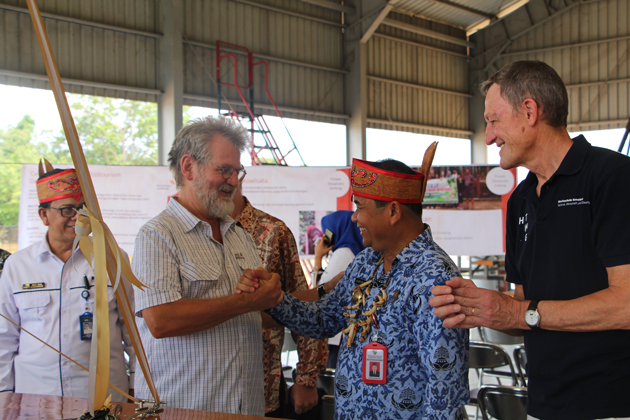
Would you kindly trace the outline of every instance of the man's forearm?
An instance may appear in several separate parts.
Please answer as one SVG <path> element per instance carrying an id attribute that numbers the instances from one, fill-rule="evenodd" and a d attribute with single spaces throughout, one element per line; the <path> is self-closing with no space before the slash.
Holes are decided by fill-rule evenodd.
<path id="1" fill-rule="evenodd" d="M 235 317 L 251 311 L 249 303 L 246 298 L 248 295 L 231 295 L 214 299 L 181 299 L 177 301 L 148 308 L 141 312 L 154 338 L 163 338 L 188 335 L 214 327 Z"/>
<path id="2" fill-rule="evenodd" d="M 624 329 L 630 329 L 630 307 L 628 303 L 630 299 L 630 264 L 607 268 L 609 287 L 599 291 L 579 298 L 568 300 L 541 300 L 538 306 L 538 310 L 541 319 L 540 327 L 547 330 L 577 332 L 587 332 Z M 524 322 L 524 312 L 521 308 L 522 313 L 519 318 L 523 325 L 519 328 L 530 329 Z M 529 304 L 528 300 L 525 305 Z"/>
<path id="3" fill-rule="evenodd" d="M 248 269 L 243 272 L 242 278 L 248 277 L 252 279 L 256 278 L 259 285 L 258 293 L 246 293 L 229 295 L 212 299 L 180 299 L 176 301 L 147 308 L 141 312 L 152 335 L 156 338 L 163 338 L 188 335 L 214 327 L 235 317 L 251 311 L 260 311 L 275 307 L 283 298 L 284 293 L 281 289 L 278 275 L 273 273 L 267 273 L 264 269 L 260 268 L 255 270 Z"/>
<path id="4" fill-rule="evenodd" d="M 307 290 L 304 291 L 291 293 L 291 295 L 303 301 L 309 302 L 316 301 L 320 299 L 318 290 L 316 288 Z M 322 285 L 326 293 L 326 294 L 330 293 L 336 284 L 337 283 L 327 282 Z"/>
<path id="5" fill-rule="evenodd" d="M 309 302 L 319 300 L 319 297 L 317 289 L 310 289 L 308 290 L 303 290 L 305 291 L 291 293 L 291 295 L 299 299 L 299 300 Z"/>
<path id="6" fill-rule="evenodd" d="M 608 288 L 601 291 L 576 299 L 565 301 L 541 301 L 538 306 L 541 319 L 540 327 L 547 330 L 581 332 L 603 331 L 620 329 L 625 330 L 630 329 L 630 312 L 628 301 L 630 297 L 627 293 Z"/>

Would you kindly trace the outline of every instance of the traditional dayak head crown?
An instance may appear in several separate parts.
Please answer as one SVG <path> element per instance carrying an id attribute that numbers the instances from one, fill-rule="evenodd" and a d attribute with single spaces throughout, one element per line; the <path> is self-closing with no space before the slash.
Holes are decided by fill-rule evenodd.
<path id="1" fill-rule="evenodd" d="M 39 165 L 39 173 L 40 179 L 36 181 L 39 204 L 56 200 L 72 197 L 79 201 L 83 193 L 81 189 L 76 171 L 73 168 L 65 170 L 55 170 L 50 163 L 46 159 L 42 158 Z M 42 178 L 42 176 L 52 171 L 51 174 Z"/>
<path id="2" fill-rule="evenodd" d="M 425 176 L 420 172 L 414 170 L 414 174 L 403 174 L 377 168 L 372 166 L 372 162 L 358 159 L 353 159 L 351 174 L 351 184 L 354 195 L 361 197 L 388 202 L 395 201 L 405 204 L 416 204 L 422 202 L 423 194 L 423 183 Z"/>

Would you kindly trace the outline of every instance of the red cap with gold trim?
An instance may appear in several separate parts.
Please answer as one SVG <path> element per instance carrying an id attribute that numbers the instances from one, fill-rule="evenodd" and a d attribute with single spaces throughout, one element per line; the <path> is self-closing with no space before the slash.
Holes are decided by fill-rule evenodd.
<path id="1" fill-rule="evenodd" d="M 39 203 L 43 203 L 66 198 L 72 197 L 79 201 L 83 195 L 75 169 L 71 168 L 63 171 L 56 172 L 46 177 L 38 179 L 36 183 Z M 55 170 L 47 160 L 42 158 L 39 165 L 39 173 L 40 177 L 46 173 Z"/>
<path id="2" fill-rule="evenodd" d="M 361 197 L 388 202 L 395 201 L 405 204 L 414 204 L 421 203 L 423 198 L 423 183 L 425 176 L 420 172 L 414 170 L 414 174 L 402 174 L 377 168 L 371 165 L 374 163 L 358 159 L 353 159 L 351 175 L 351 184 L 354 195 Z"/>

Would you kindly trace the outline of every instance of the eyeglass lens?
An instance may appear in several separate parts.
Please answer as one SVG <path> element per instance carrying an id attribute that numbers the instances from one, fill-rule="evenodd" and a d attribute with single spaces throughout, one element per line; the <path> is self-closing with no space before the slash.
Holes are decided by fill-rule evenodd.
<path id="1" fill-rule="evenodd" d="M 73 207 L 63 207 L 60 209 L 62 217 L 74 217 L 77 213 L 82 207 L 75 208 Z"/>
<path id="2" fill-rule="evenodd" d="M 224 179 L 229 179 L 233 173 L 234 172 L 236 171 L 237 177 L 238 178 L 240 179 L 245 176 L 246 173 L 244 169 L 238 168 L 240 169 L 235 169 L 235 168 L 229 165 L 227 165 L 222 167 L 222 175 Z"/>

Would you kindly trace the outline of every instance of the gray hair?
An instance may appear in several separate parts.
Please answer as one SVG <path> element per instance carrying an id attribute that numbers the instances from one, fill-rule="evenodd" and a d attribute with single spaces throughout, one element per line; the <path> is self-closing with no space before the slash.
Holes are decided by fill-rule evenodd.
<path id="1" fill-rule="evenodd" d="M 494 74 L 486 81 L 482 83 L 481 88 L 482 92 L 485 96 L 493 84 L 499 85 L 501 96 L 509 102 L 515 112 L 519 110 L 524 100 L 528 98 L 533 99 L 542 110 L 543 117 L 551 127 L 566 127 L 568 112 L 568 96 L 566 88 L 558 73 L 549 65 L 540 61 L 531 60 L 513 62 L 505 66 Z"/>
<path id="2" fill-rule="evenodd" d="M 229 141 L 243 154 L 249 142 L 249 137 L 247 131 L 238 121 L 229 118 L 209 116 L 192 120 L 178 132 L 168 156 L 169 168 L 173 174 L 177 187 L 181 187 L 183 183 L 183 175 L 181 171 L 181 159 L 185 154 L 189 154 L 196 158 L 203 160 L 211 160 L 210 145 L 215 135 L 220 135 Z M 205 165 L 204 162 L 198 161 L 198 165 Z"/>

